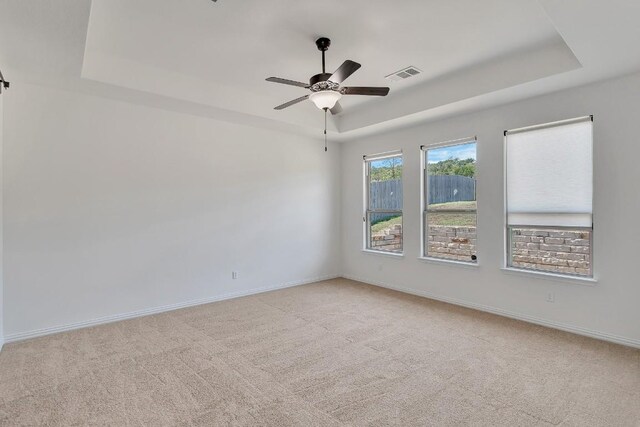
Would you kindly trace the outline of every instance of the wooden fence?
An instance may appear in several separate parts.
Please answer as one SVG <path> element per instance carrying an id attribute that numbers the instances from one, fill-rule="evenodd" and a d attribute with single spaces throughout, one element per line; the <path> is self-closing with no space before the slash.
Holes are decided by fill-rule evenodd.
<path id="1" fill-rule="evenodd" d="M 401 180 L 391 180 L 375 182 L 371 182 L 369 198 L 370 197 L 370 209 L 395 210 L 402 210 L 402 203 L 403 197 Z"/>
<path id="2" fill-rule="evenodd" d="M 429 183 L 428 200 L 428 204 L 464 201 L 472 201 L 476 200 L 476 183 L 475 179 L 463 176 L 453 175 L 432 175 L 427 178 Z M 387 180 L 389 181 L 372 182 L 371 184 L 369 197 L 371 209 L 396 210 L 402 210 L 402 200 L 403 194 L 401 180 Z"/>
<path id="3" fill-rule="evenodd" d="M 474 178 L 456 175 L 430 175 L 428 178 L 429 185 L 428 198 L 428 204 L 432 204 L 465 201 L 476 201 L 476 182 Z"/>

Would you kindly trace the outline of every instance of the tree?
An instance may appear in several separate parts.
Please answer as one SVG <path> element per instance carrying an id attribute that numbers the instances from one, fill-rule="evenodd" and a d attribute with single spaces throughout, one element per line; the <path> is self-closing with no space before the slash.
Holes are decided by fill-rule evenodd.
<path id="1" fill-rule="evenodd" d="M 371 164 L 370 174 L 370 178 L 372 182 L 400 179 L 402 176 L 402 159 L 398 157 L 390 157 L 392 158 L 377 160 Z"/>
<path id="2" fill-rule="evenodd" d="M 452 158 L 435 163 L 430 163 L 428 166 L 428 171 L 429 175 L 460 175 L 474 178 L 475 174 L 475 159 L 471 158 L 465 159 L 459 159 Z"/>

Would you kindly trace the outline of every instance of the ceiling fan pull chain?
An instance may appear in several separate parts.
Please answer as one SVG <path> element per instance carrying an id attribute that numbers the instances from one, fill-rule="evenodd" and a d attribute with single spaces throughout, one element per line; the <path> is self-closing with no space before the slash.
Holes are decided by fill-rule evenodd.
<path id="1" fill-rule="evenodd" d="M 324 111 L 324 140 L 325 144 L 324 151 L 327 152 L 327 108 L 325 108 Z"/>

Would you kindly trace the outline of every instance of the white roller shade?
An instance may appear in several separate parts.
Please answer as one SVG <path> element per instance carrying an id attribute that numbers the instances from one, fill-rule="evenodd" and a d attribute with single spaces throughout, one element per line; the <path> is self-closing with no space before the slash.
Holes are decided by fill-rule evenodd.
<path id="1" fill-rule="evenodd" d="M 592 227 L 593 167 L 593 121 L 589 118 L 579 120 L 545 127 L 538 127 L 506 133 L 506 164 L 507 220 L 509 225 L 527 225 Z"/>
<path id="2" fill-rule="evenodd" d="M 399 156 L 403 155 L 401 150 L 395 150 L 393 151 L 392 151 L 381 153 L 370 155 L 364 155 L 363 158 L 366 161 L 372 161 L 390 158 Z"/>

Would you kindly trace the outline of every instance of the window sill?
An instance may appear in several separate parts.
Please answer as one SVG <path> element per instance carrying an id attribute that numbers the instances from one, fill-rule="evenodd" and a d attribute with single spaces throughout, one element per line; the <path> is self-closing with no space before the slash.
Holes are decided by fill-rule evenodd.
<path id="1" fill-rule="evenodd" d="M 422 256 L 417 258 L 423 262 L 445 265 L 456 266 L 476 268 L 479 267 L 479 263 L 474 263 L 462 261 L 443 259 L 432 257 L 428 257 Z"/>
<path id="2" fill-rule="evenodd" d="M 368 249 L 362 249 L 362 252 L 370 254 L 380 255 L 395 258 L 403 258 L 405 254 L 401 253 L 397 253 L 389 252 L 379 251 Z"/>
<path id="3" fill-rule="evenodd" d="M 565 282 L 583 285 L 586 286 L 594 286 L 599 281 L 592 277 L 582 277 L 551 273 L 520 269 L 508 267 L 504 267 L 500 269 L 507 274 L 512 274 L 526 276 L 534 278 Z"/>

